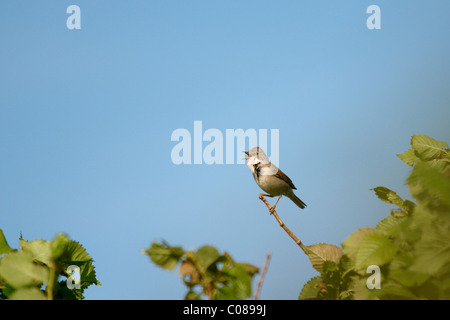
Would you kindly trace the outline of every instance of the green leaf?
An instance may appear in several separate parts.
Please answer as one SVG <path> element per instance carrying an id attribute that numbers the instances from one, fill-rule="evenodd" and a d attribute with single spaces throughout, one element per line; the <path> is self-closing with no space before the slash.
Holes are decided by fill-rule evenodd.
<path id="1" fill-rule="evenodd" d="M 47 300 L 47 298 L 45 294 L 39 289 L 35 287 L 27 287 L 25 288 L 21 288 L 17 290 L 15 290 L 9 298 L 9 300 Z"/>
<path id="2" fill-rule="evenodd" d="M 408 149 L 407 151 L 402 154 L 397 154 L 397 155 L 401 160 L 407 164 L 407 165 L 412 166 L 420 160 L 421 159 L 417 157 L 413 149 Z"/>
<path id="3" fill-rule="evenodd" d="M 243 268 L 250 276 L 254 276 L 255 274 L 259 272 L 259 268 L 253 265 L 246 263 L 237 263 L 235 264 Z"/>
<path id="4" fill-rule="evenodd" d="M 233 288 L 232 288 L 228 285 L 223 285 L 223 286 L 219 288 L 214 298 L 214 300 L 237 300 L 235 293 L 233 292 Z"/>
<path id="5" fill-rule="evenodd" d="M 360 246 L 355 258 L 355 267 L 358 272 L 365 274 L 368 266 L 373 265 L 381 266 L 385 264 L 390 261 L 397 251 L 397 248 L 393 244 L 387 237 L 380 233 L 376 232 L 365 236 L 360 243 Z"/>
<path id="6" fill-rule="evenodd" d="M 69 289 L 67 285 L 67 280 L 61 280 L 63 281 L 56 282 L 55 285 L 54 299 L 57 300 L 80 300 L 84 299 L 83 293 L 84 289 Z"/>
<path id="7" fill-rule="evenodd" d="M 368 275 L 365 275 L 361 277 L 359 276 L 353 276 L 351 277 L 353 285 L 352 289 L 353 291 L 353 298 L 356 300 L 368 300 L 370 295 L 373 290 L 369 290 L 367 287 L 367 281 Z"/>
<path id="8" fill-rule="evenodd" d="M 163 242 L 162 244 L 156 243 L 158 242 L 153 242 L 150 248 L 141 252 L 148 254 L 152 262 L 161 267 L 168 270 L 173 270 L 185 253 L 181 247 L 170 247 L 167 243 Z"/>
<path id="9" fill-rule="evenodd" d="M 441 270 L 448 271 L 450 264 L 450 234 L 448 225 L 441 223 L 430 223 L 423 226 L 422 231 L 422 235 L 415 245 L 415 259 L 411 265 L 410 270 L 415 272 L 436 275 L 442 274 Z"/>
<path id="10" fill-rule="evenodd" d="M 322 283 L 322 279 L 321 276 L 316 276 L 309 280 L 303 287 L 299 295 L 298 299 L 301 300 L 307 300 L 318 299 L 320 294 L 321 290 L 324 290 L 324 287 Z"/>
<path id="11" fill-rule="evenodd" d="M 224 289 L 228 297 L 226 299 L 230 299 L 230 294 L 234 297 L 231 299 L 245 299 L 251 296 L 252 290 L 251 286 L 252 278 L 245 269 L 240 266 L 236 264 L 230 268 L 226 268 L 228 269 L 223 271 L 226 278 L 226 283 L 225 287 L 229 287 L 229 290 L 224 288 L 221 290 L 221 294 L 224 294 Z M 220 294 L 216 299 L 224 299 Z"/>
<path id="12" fill-rule="evenodd" d="M 70 240 L 68 236 L 62 233 L 58 233 L 55 237 L 50 243 L 51 259 L 56 259 L 60 257 L 64 252 L 67 246 L 70 242 Z"/>
<path id="13" fill-rule="evenodd" d="M 40 285 L 47 282 L 48 280 L 49 273 L 47 268 L 34 262 L 34 258 L 32 254 L 28 252 L 16 252 L 14 253 L 10 253 L 2 257 L 0 261 L 0 276 L 12 287 L 17 288 L 35 285 Z"/>
<path id="14" fill-rule="evenodd" d="M 371 290 L 368 299 L 373 299 L 394 300 L 416 300 L 419 298 L 411 292 L 411 291 L 404 287 L 397 285 L 389 285 L 387 286 L 383 286 L 381 289 Z"/>
<path id="15" fill-rule="evenodd" d="M 9 246 L 3 233 L 2 229 L 0 229 L 0 255 L 3 254 L 8 253 L 14 250 Z"/>
<path id="16" fill-rule="evenodd" d="M 448 206 L 450 206 L 450 177 L 444 174 L 439 170 L 430 166 L 422 165 L 416 167 L 408 180 L 409 184 L 420 183 L 422 188 L 415 190 L 419 190 L 419 192 L 414 192 L 414 188 L 410 191 L 420 200 L 425 201 L 434 199 L 428 199 L 431 195 L 437 198 L 438 201 L 442 201 L 444 203 Z M 423 189 L 424 189 L 429 193 L 423 194 Z M 426 197 L 425 199 L 422 197 Z"/>
<path id="17" fill-rule="evenodd" d="M 324 261 L 332 261 L 338 263 L 343 253 L 342 249 L 334 245 L 323 243 L 320 244 L 316 244 L 311 246 L 307 246 L 308 256 L 313 267 L 313 268 L 319 272 L 321 272 Z"/>
<path id="18" fill-rule="evenodd" d="M 385 187 L 380 186 L 373 189 L 371 190 L 374 190 L 378 198 L 383 201 L 390 204 L 394 204 L 398 206 L 399 207 L 403 207 L 403 201 L 401 197 L 397 195 L 397 193 Z"/>
<path id="19" fill-rule="evenodd" d="M 343 249 L 346 254 L 351 260 L 355 260 L 358 250 L 359 250 L 361 241 L 369 234 L 375 233 L 376 231 L 375 229 L 366 227 L 364 227 L 357 230 L 347 237 L 342 244 Z"/>
<path id="20" fill-rule="evenodd" d="M 411 270 L 394 269 L 390 271 L 389 276 L 392 279 L 396 281 L 402 285 L 408 287 L 413 287 L 422 285 L 430 276 L 430 275 L 423 273 L 416 272 Z"/>
<path id="21" fill-rule="evenodd" d="M 68 244 L 67 242 L 63 255 L 60 260 L 64 263 L 64 268 L 66 269 L 71 265 L 75 265 L 80 267 L 80 284 L 82 289 L 86 288 L 92 284 L 101 285 L 101 283 L 96 279 L 96 275 L 95 268 L 93 265 L 93 260 L 86 251 L 85 249 L 79 242 L 71 240 Z"/>
<path id="22" fill-rule="evenodd" d="M 444 148 L 449 148 L 448 144 L 445 142 L 438 141 L 432 138 L 425 135 L 413 135 L 411 141 L 411 145 L 417 156 L 424 161 L 429 161 L 441 157 L 445 152 Z"/>
<path id="23" fill-rule="evenodd" d="M 49 267 L 52 263 L 52 255 L 51 246 L 50 242 L 40 239 L 31 241 L 27 241 L 20 239 L 19 241 L 22 251 L 30 253 L 34 260 L 45 264 Z"/>
<path id="24" fill-rule="evenodd" d="M 335 262 L 329 261 L 324 261 L 321 276 L 327 290 L 321 294 L 322 297 L 329 300 L 335 300 L 339 299 L 340 289 L 341 289 L 342 277 L 339 267 Z"/>
<path id="25" fill-rule="evenodd" d="M 377 224 L 376 229 L 378 231 L 387 236 L 391 236 L 395 235 L 400 231 L 399 227 L 403 221 L 404 222 L 406 218 L 405 216 L 399 216 L 391 215 L 386 218 L 382 220 Z"/>
<path id="26" fill-rule="evenodd" d="M 406 211 L 407 215 L 408 214 L 412 213 L 416 206 L 417 205 L 413 202 L 409 200 L 404 200 L 402 208 Z"/>
<path id="27" fill-rule="evenodd" d="M 92 284 L 101 284 L 96 278 L 92 259 L 78 242 L 70 240 L 66 234 L 58 233 L 51 242 L 40 239 L 31 241 L 25 241 L 20 235 L 19 242 L 21 251 L 11 252 L 4 256 L 0 260 L 0 282 L 1 294 L 5 297 L 13 299 L 39 299 L 46 295 L 40 289 L 45 283 L 47 291 L 51 290 L 55 299 L 80 299 L 84 298 L 82 294 L 83 290 Z M 80 267 L 81 289 L 68 290 L 65 280 L 58 282 L 57 276 L 63 276 L 70 277 L 70 272 L 66 269 L 71 265 L 75 265 Z M 37 290 L 31 290 L 32 287 Z"/>
<path id="28" fill-rule="evenodd" d="M 201 272 L 205 272 L 210 266 L 212 264 L 220 257 L 220 254 L 216 248 L 211 246 L 203 246 L 197 250 L 194 254 L 194 257 L 196 265 L 197 265 Z"/>

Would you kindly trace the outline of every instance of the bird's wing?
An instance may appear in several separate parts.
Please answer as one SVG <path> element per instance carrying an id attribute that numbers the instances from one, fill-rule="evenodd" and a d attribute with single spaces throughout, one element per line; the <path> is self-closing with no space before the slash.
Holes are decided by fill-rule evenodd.
<path id="1" fill-rule="evenodd" d="M 265 175 L 272 175 L 282 180 L 288 184 L 291 188 L 296 190 L 296 188 L 290 178 L 281 171 L 278 167 L 271 163 L 267 163 L 269 164 L 259 164 L 257 167 L 258 175 L 260 174 Z"/>
<path id="2" fill-rule="evenodd" d="M 288 183 L 291 188 L 296 190 L 296 188 L 295 186 L 289 177 L 283 173 L 279 168 L 275 176 L 281 179 L 287 183 Z"/>

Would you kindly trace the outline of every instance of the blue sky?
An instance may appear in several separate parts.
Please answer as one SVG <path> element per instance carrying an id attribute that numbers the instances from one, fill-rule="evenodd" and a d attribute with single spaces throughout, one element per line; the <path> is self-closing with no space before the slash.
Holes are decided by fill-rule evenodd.
<path id="1" fill-rule="evenodd" d="M 382 185 L 397 191 L 403 197 L 409 197 L 404 182 L 410 169 L 394 155 L 406 151 L 412 134 L 425 134 L 442 141 L 450 142 L 450 29 L 448 23 L 450 2 L 442 0 L 426 1 L 250 1 L 81 1 L 1 1 L 0 5 L 0 225 L 12 247 L 17 247 L 20 232 L 26 240 L 53 238 L 59 231 L 82 243 L 94 259 L 100 286 L 87 289 L 87 299 L 182 299 L 186 291 L 178 275 L 156 268 L 142 252 L 152 241 L 164 239 L 171 244 L 195 249 L 207 243 L 229 253 L 237 260 L 261 266 L 269 249 L 273 254 L 260 297 L 264 299 L 296 299 L 303 285 L 316 274 L 306 257 L 278 225 L 258 198 L 260 191 L 246 165 L 174 165 L 171 159 L 172 131 L 183 127 L 193 133 L 194 121 L 202 121 L 203 129 L 216 128 L 225 135 L 226 129 L 279 129 L 280 167 L 297 185 L 297 194 L 309 207 L 300 211 L 289 199 L 283 198 L 276 208 L 280 218 L 307 245 L 323 242 L 339 245 L 358 227 L 372 226 L 389 214 L 390 206 L 379 201 L 370 189 Z M 66 7 L 74 4 L 81 8 L 81 30 L 68 30 Z M 374 4 L 381 8 L 381 30 L 368 30 L 366 7 Z"/>

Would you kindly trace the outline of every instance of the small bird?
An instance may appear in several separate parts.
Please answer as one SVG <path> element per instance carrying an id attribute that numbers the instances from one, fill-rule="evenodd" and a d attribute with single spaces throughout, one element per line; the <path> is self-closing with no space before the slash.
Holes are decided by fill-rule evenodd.
<path id="1" fill-rule="evenodd" d="M 293 183 L 289 177 L 283 173 L 280 169 L 270 162 L 268 158 L 262 149 L 258 147 L 243 152 L 249 157 L 243 159 L 247 160 L 247 165 L 251 171 L 256 182 L 263 191 L 267 193 L 265 196 L 273 197 L 278 195 L 278 199 L 274 206 L 271 209 L 272 214 L 278 202 L 283 195 L 284 195 L 291 199 L 296 205 L 302 209 L 306 208 L 306 204 L 294 194 L 293 189 L 297 190 Z"/>

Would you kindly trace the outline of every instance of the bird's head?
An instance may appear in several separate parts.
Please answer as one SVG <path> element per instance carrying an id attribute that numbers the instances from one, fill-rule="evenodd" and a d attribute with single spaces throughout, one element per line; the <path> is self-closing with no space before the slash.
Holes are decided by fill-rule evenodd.
<path id="1" fill-rule="evenodd" d="M 247 160 L 247 165 L 252 172 L 254 172 L 255 168 L 258 164 L 269 164 L 270 162 L 268 158 L 262 149 L 258 147 L 254 147 L 256 148 L 253 148 L 248 151 L 244 151 L 244 153 L 248 156 L 243 159 Z"/>

